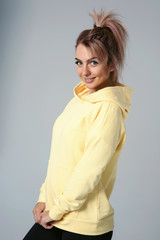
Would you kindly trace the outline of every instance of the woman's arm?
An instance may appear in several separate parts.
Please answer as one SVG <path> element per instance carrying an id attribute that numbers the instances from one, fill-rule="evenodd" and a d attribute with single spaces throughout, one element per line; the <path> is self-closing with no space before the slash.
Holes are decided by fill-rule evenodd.
<path id="1" fill-rule="evenodd" d="M 83 205 L 86 200 L 89 193 L 93 191 L 93 190 L 100 180 L 103 173 L 107 165 L 110 161 L 117 146 L 120 140 L 121 135 L 120 132 L 122 124 L 123 119 L 121 110 L 118 106 L 113 103 L 109 103 L 105 102 L 102 106 L 93 123 L 89 130 L 85 143 L 85 148 L 84 153 L 81 159 L 75 168 L 65 188 L 64 192 L 54 200 L 55 204 L 53 208 L 49 212 L 49 216 L 54 220 L 60 220 L 65 213 L 79 209 Z"/>

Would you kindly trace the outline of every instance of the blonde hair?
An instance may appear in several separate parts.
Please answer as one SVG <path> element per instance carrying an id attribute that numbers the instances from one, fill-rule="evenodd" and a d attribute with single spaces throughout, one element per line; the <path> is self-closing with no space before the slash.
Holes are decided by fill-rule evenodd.
<path id="1" fill-rule="evenodd" d="M 117 18 L 117 14 L 112 11 L 106 11 L 106 12 L 101 9 L 102 10 L 98 14 L 98 12 L 94 10 L 93 13 L 88 14 L 93 18 L 94 22 L 93 27 L 92 29 L 87 29 L 81 32 L 77 38 L 75 47 L 77 48 L 78 44 L 82 44 L 94 51 L 105 60 L 107 56 L 108 63 L 107 61 L 108 65 L 112 66 L 114 70 L 110 73 L 110 78 L 115 85 L 118 81 L 118 77 L 121 73 L 124 66 L 125 54 L 126 44 L 128 36 L 128 33 L 125 25 Z"/>

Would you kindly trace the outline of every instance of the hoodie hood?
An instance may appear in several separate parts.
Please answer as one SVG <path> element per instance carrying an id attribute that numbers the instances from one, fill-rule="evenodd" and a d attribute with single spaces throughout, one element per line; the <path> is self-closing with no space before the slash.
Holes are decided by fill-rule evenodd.
<path id="1" fill-rule="evenodd" d="M 89 93 L 89 89 L 86 86 L 83 81 L 80 81 L 74 88 L 74 93 L 75 97 L 79 99 L 81 101 L 86 101 L 92 103 L 94 103 L 108 101 L 112 102 L 116 104 L 121 108 L 124 120 L 125 118 L 126 120 L 130 111 L 131 103 L 131 96 L 134 90 L 134 88 L 132 88 L 121 83 L 118 83 L 118 86 L 108 87 L 103 88 L 93 93 Z"/>

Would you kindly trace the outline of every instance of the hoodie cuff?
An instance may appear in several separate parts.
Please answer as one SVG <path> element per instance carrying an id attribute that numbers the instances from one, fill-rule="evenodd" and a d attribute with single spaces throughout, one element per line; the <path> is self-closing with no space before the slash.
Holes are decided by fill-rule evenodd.
<path id="1" fill-rule="evenodd" d="M 43 193 L 42 192 L 39 196 L 37 203 L 40 202 L 45 202 L 45 197 Z"/>
<path id="2" fill-rule="evenodd" d="M 63 217 L 64 213 L 59 211 L 60 210 L 56 208 L 56 206 L 52 208 L 49 212 L 49 217 L 54 220 L 57 221 L 55 220 L 59 220 Z"/>
<path id="3" fill-rule="evenodd" d="M 61 206 L 61 204 L 59 198 L 55 198 L 57 199 L 54 199 L 55 204 L 53 208 L 50 209 L 49 214 L 50 218 L 52 218 L 54 220 L 60 220 L 63 216 L 65 214 L 69 212 L 69 211 L 64 210 Z"/>

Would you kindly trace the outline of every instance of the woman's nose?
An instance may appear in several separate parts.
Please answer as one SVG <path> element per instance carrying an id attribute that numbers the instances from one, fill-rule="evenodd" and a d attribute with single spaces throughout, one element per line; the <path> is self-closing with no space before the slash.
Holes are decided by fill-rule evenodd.
<path id="1" fill-rule="evenodd" d="M 84 65 L 83 68 L 82 72 L 84 77 L 87 76 L 91 75 L 90 74 L 90 71 L 88 66 L 86 65 Z"/>

